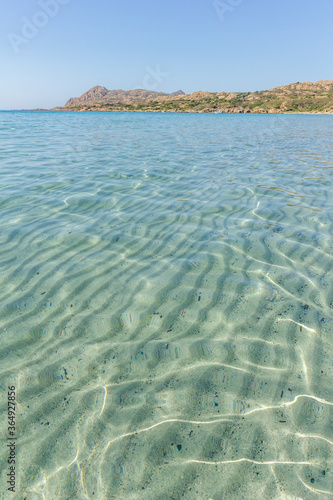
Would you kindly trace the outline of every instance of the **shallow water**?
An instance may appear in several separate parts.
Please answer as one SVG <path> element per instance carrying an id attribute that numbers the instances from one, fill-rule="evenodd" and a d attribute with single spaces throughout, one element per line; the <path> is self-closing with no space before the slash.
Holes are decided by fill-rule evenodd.
<path id="1" fill-rule="evenodd" d="M 332 116 L 323 116 L 1 112 L 0 116 L 1 230 L 0 237 L 1 355 L 1 498 L 54 499 L 328 499 L 333 497 L 332 448 L 333 444 L 332 343 L 333 273 Z M 7 386 L 16 386 L 16 494 L 7 491 Z"/>

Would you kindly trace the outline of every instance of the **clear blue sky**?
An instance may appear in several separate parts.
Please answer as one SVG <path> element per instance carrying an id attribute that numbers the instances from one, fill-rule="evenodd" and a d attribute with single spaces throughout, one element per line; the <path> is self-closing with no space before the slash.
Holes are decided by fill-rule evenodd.
<path id="1" fill-rule="evenodd" d="M 14 109 L 63 105 L 69 97 L 78 96 L 96 84 L 112 89 L 128 89 L 148 87 L 159 91 L 170 92 L 180 89 L 188 93 L 198 90 L 219 91 L 248 91 L 261 90 L 297 81 L 333 80 L 332 54 L 333 42 L 333 0 L 219 0 L 220 6 L 215 9 L 214 0 L 6 0 L 1 3 L 0 31 L 1 35 L 0 53 L 2 69 L 0 83 L 0 109 Z M 41 14 L 43 1 L 53 3 L 53 14 Z M 162 75 L 150 77 L 148 68 L 155 70 L 159 68 Z M 33 24 L 29 32 L 26 19 Z"/>

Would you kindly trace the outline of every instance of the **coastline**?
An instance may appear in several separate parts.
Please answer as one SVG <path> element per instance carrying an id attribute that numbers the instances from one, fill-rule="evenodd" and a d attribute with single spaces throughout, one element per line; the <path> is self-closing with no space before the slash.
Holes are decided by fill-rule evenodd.
<path id="1" fill-rule="evenodd" d="M 90 112 L 113 113 L 121 112 L 128 113 L 142 113 L 185 114 L 230 114 L 271 115 L 320 115 L 324 116 L 333 115 L 333 112 L 328 111 L 326 112 L 319 112 L 315 111 L 311 112 L 300 112 L 302 111 L 295 112 L 291 111 L 289 112 L 274 112 L 268 111 L 262 112 L 258 111 L 254 112 L 250 111 L 245 112 L 243 111 L 209 111 L 173 110 L 166 111 L 156 110 L 135 110 L 121 109 L 117 110 L 95 109 L 68 109 L 64 108 L 48 109 L 37 109 L 18 110 L 21 111 L 50 112 Z"/>
<path id="2" fill-rule="evenodd" d="M 105 87 L 95 86 L 79 97 L 72 97 L 63 106 L 56 106 L 50 110 L 59 111 L 138 112 L 200 113 L 257 114 L 333 114 L 333 81 L 325 81 L 296 83 L 270 89 L 251 92 L 219 92 L 197 91 L 187 94 L 180 90 L 170 94 L 140 89 L 126 91 L 122 90 L 109 90 Z"/>

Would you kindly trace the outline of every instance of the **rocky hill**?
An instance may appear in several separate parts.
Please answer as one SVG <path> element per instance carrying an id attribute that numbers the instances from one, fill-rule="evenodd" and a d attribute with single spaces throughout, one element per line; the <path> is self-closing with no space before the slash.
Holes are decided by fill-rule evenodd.
<path id="1" fill-rule="evenodd" d="M 333 81 L 319 81 L 314 83 L 310 82 L 298 82 L 263 91 L 251 92 L 204 92 L 200 91 L 189 94 L 179 91 L 169 94 L 139 89 L 130 91 L 118 90 L 108 90 L 104 87 L 98 86 L 94 87 L 79 97 L 69 99 L 64 107 L 53 108 L 56 110 L 103 111 L 170 112 L 212 112 L 243 113 L 333 113 Z"/>
<path id="2" fill-rule="evenodd" d="M 184 92 L 180 91 L 169 94 L 139 89 L 130 91 L 118 90 L 108 90 L 104 87 L 96 86 L 91 89 L 79 97 L 69 99 L 65 105 L 65 108 L 86 105 L 114 103 L 137 102 L 144 102 L 153 100 L 162 97 L 184 95 Z"/>

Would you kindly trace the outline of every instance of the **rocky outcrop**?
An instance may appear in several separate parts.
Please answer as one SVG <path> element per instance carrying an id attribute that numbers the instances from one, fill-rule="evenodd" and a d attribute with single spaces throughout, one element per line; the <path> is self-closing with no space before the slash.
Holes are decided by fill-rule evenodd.
<path id="1" fill-rule="evenodd" d="M 70 107 L 75 106 L 79 104 L 84 104 L 89 102 L 89 103 L 102 100 L 108 93 L 109 91 L 104 87 L 98 86 L 96 86 L 91 89 L 82 95 L 78 98 L 73 98 L 69 99 L 65 105 L 65 107 Z"/>

